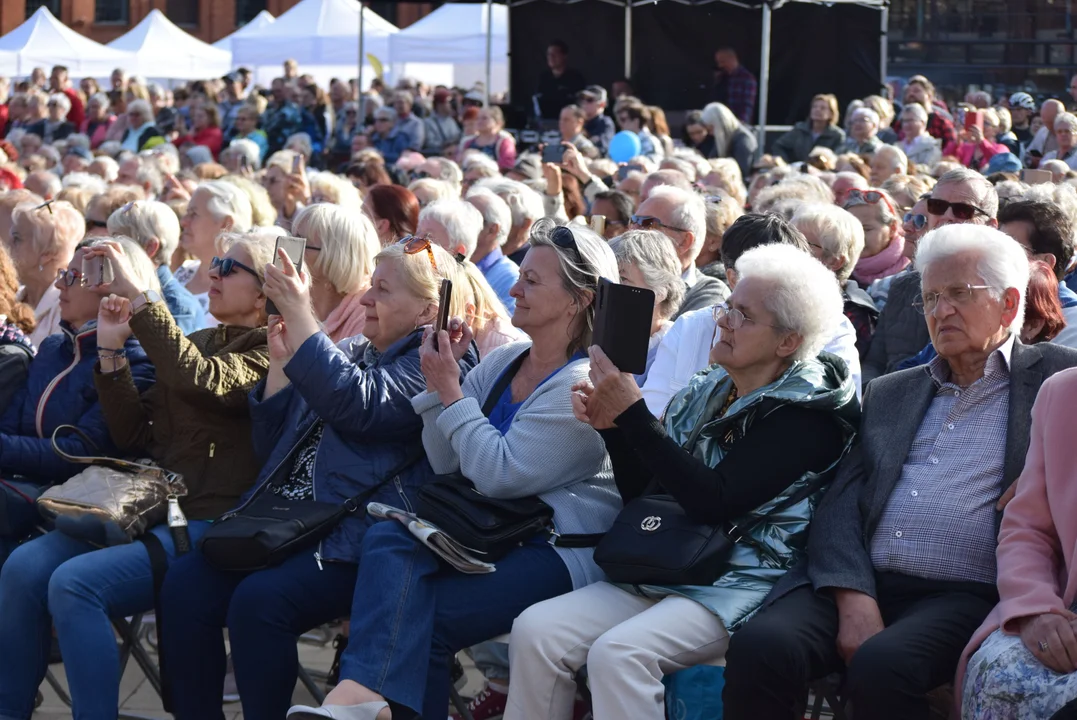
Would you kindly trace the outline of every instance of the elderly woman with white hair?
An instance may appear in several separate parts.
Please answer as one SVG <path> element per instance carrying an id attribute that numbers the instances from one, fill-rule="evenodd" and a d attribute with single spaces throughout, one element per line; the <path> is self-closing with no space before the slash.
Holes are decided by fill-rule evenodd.
<path id="1" fill-rule="evenodd" d="M 590 380 L 574 387 L 573 406 L 577 418 L 601 432 L 623 502 L 641 502 L 658 493 L 671 498 L 688 524 L 743 527 L 748 541 L 736 544 L 727 559 L 695 573 L 691 584 L 676 584 L 660 573 L 631 586 L 602 581 L 526 609 L 513 625 L 510 653 L 513 674 L 505 720 L 572 719 L 578 672 L 586 663 L 595 717 L 665 718 L 662 677 L 691 666 L 723 659 L 731 636 L 762 603 L 772 586 L 804 555 L 814 507 L 854 434 L 860 410 L 847 365 L 821 350 L 830 336 L 842 301 L 830 270 L 790 244 L 772 244 L 749 250 L 736 261 L 737 284 L 727 303 L 715 308 L 719 334 L 709 356 L 712 364 L 675 395 L 659 421 L 648 410 L 631 376 L 621 372 L 598 347 L 592 347 Z M 619 550 L 605 543 L 597 557 L 610 558 Z"/>
<path id="2" fill-rule="evenodd" d="M 47 117 L 27 127 L 28 132 L 38 135 L 46 145 L 62 140 L 78 131 L 74 124 L 65 120 L 71 109 L 71 100 L 62 93 L 54 93 L 47 98 Z"/>
<path id="3" fill-rule="evenodd" d="M 940 160 L 942 155 L 939 141 L 927 132 L 928 115 L 926 110 L 917 103 L 907 103 L 900 114 L 900 120 L 904 138 L 898 145 L 912 164 L 932 166 Z"/>
<path id="4" fill-rule="evenodd" d="M 791 224 L 803 234 L 812 255 L 832 271 L 837 278 L 842 291 L 843 311 L 856 332 L 856 347 L 862 361 L 867 354 L 878 318 L 879 313 L 873 300 L 851 277 L 865 245 L 864 230 L 860 221 L 851 213 L 835 205 L 811 203 L 801 206 L 790 220 Z"/>
<path id="5" fill-rule="evenodd" d="M 664 235 L 655 231 L 639 230 L 629 230 L 612 241 L 610 245 L 618 262 L 621 284 L 649 290 L 655 293 L 655 301 L 652 313 L 646 366 L 644 372 L 634 376 L 638 387 L 643 385 L 662 339 L 672 326 L 671 319 L 680 307 L 685 291 L 685 284 L 681 277 L 680 262 L 672 246 Z"/>
<path id="6" fill-rule="evenodd" d="M 751 174 L 751 169 L 758 146 L 756 135 L 725 105 L 714 101 L 703 108 L 700 119 L 702 123 L 708 130 L 713 139 L 716 158 L 733 158 L 739 167 L 744 178 Z"/>
<path id="7" fill-rule="evenodd" d="M 174 211 L 166 204 L 155 201 L 132 201 L 111 214 L 107 221 L 108 235 L 129 237 L 139 244 L 154 263 L 161 290 L 161 295 L 176 324 L 185 335 L 192 333 L 203 328 L 204 310 L 192 293 L 175 279 L 169 267 L 170 261 L 179 244 L 181 231 L 179 221 Z"/>
<path id="8" fill-rule="evenodd" d="M 90 148 L 95 149 L 105 142 L 109 130 L 116 121 L 116 116 L 110 112 L 110 104 L 108 96 L 104 93 L 100 92 L 91 95 L 87 102 L 86 117 L 78 131 L 84 133 L 90 140 Z"/>
<path id="9" fill-rule="evenodd" d="M 883 144 L 878 135 L 880 120 L 878 113 L 870 107 L 863 106 L 853 110 L 849 119 L 849 132 L 845 142 L 837 152 L 841 153 L 848 152 L 863 156 L 873 155 Z"/>
<path id="10" fill-rule="evenodd" d="M 251 228 L 251 204 L 246 194 L 238 186 L 220 181 L 210 181 L 200 185 L 195 189 L 181 222 L 180 246 L 195 259 L 184 263 L 176 273 L 176 279 L 192 293 L 203 309 L 202 327 L 214 327 L 218 321 L 209 313 L 209 298 L 211 261 L 217 254 L 216 237 L 223 232 L 248 232 Z"/>
<path id="11" fill-rule="evenodd" d="M 1071 169 L 1077 169 L 1077 116 L 1067 112 L 1059 114 L 1055 119 L 1054 126 L 1054 135 L 1058 144 L 1058 148 L 1043 155 L 1043 162 L 1057 159 L 1065 163 Z"/>
<path id="12" fill-rule="evenodd" d="M 408 149 L 409 137 L 397 129 L 397 112 L 391 107 L 381 107 L 374 112 L 374 129 L 369 135 L 370 144 L 381 154 L 387 164 L 392 164 L 396 162 L 404 151 Z"/>
<path id="13" fill-rule="evenodd" d="M 310 294 L 312 307 L 325 332 L 334 343 L 360 335 L 364 328 L 366 312 L 360 301 L 363 295 L 370 288 L 370 279 L 374 269 L 374 260 L 381 248 L 373 223 L 363 213 L 351 212 L 334 204 L 315 204 L 303 209 L 297 214 L 293 227 L 293 234 L 306 240 L 304 270 L 310 277 Z"/>
<path id="14" fill-rule="evenodd" d="M 255 172 L 261 168 L 261 150 L 257 143 L 247 138 L 238 138 L 231 141 L 228 146 L 221 154 L 221 162 L 230 173 Z"/>
<path id="15" fill-rule="evenodd" d="M 448 182 L 430 177 L 425 177 L 412 181 L 407 188 L 413 193 L 419 202 L 421 208 L 425 208 L 432 203 L 442 200 L 460 199 L 460 191 Z"/>
<path id="16" fill-rule="evenodd" d="M 155 124 L 155 118 L 152 107 L 146 100 L 139 99 L 128 103 L 126 109 L 126 128 L 123 133 L 121 141 L 121 148 L 135 153 L 153 148 L 166 142 L 162 134 Z"/>
<path id="17" fill-rule="evenodd" d="M 58 273 L 67 267 L 78 244 L 84 234 L 85 222 L 81 214 L 67 202 L 57 201 L 50 204 L 24 203 L 15 207 L 9 249 L 21 287 L 17 295 L 18 300 L 35 309 L 36 326 L 29 339 L 38 347 L 51 334 L 59 332 L 62 313 L 59 288 L 55 284 Z"/>

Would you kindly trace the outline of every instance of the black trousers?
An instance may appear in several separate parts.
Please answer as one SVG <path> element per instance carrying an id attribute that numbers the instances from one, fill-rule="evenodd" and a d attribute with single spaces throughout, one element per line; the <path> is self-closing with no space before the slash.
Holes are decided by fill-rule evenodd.
<path id="1" fill-rule="evenodd" d="M 864 643 L 846 668 L 836 649 L 838 622 L 836 605 L 829 592 L 816 593 L 809 585 L 792 592 L 767 607 L 732 635 L 727 657 L 723 698 L 726 720 L 792 720 L 803 703 L 807 683 L 839 671 L 846 672 L 845 693 L 858 717 L 880 720 L 915 720 L 928 717 L 929 709 L 925 694 L 953 679 L 959 657 L 969 639 L 998 601 L 996 586 L 980 583 L 934 581 L 893 573 L 879 573 L 876 579 L 876 593 L 885 629 Z"/>

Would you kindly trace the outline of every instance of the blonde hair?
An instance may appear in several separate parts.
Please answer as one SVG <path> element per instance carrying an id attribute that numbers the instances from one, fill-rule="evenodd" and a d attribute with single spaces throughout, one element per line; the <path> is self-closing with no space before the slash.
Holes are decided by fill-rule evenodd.
<path id="1" fill-rule="evenodd" d="M 251 259 L 251 268 L 257 273 L 260 284 L 265 282 L 265 266 L 273 262 L 273 255 L 276 245 L 276 235 L 267 233 L 253 232 L 244 233 L 238 232 L 222 232 L 217 236 L 215 243 L 219 256 L 224 257 L 232 248 L 237 246 L 245 249 Z"/>
<path id="2" fill-rule="evenodd" d="M 13 223 L 24 216 L 33 228 L 30 240 L 35 251 L 40 254 L 49 253 L 68 258 L 72 256 L 85 231 L 85 221 L 81 213 L 67 201 L 53 201 L 48 206 L 29 203 L 22 203 L 16 206 L 13 213 Z"/>
<path id="3" fill-rule="evenodd" d="M 437 271 L 433 266 L 425 249 L 417 253 L 406 253 L 403 244 L 395 243 L 383 248 L 374 258 L 376 265 L 387 260 L 398 260 L 400 275 L 407 290 L 417 297 L 436 306 L 438 302 L 441 280 L 447 279 L 453 282 L 454 290 L 450 303 L 449 316 L 466 317 L 466 304 L 473 300 L 472 295 L 464 289 L 470 289 L 470 281 L 460 276 L 462 272 L 454 257 L 438 245 L 431 243 L 430 248 L 434 255 Z"/>
<path id="4" fill-rule="evenodd" d="M 711 133 L 714 138 L 716 147 L 719 153 L 724 156 L 729 154 L 729 145 L 733 134 L 740 128 L 740 121 L 736 116 L 725 104 L 714 102 L 705 106 L 701 115 L 701 120 Z"/>
<path id="5" fill-rule="evenodd" d="M 272 167 L 277 167 L 287 174 L 291 173 L 295 157 L 301 155 L 293 150 L 280 150 L 270 155 L 263 166 L 267 171 Z"/>
<path id="6" fill-rule="evenodd" d="M 466 279 L 470 287 L 471 295 L 470 299 L 475 309 L 468 320 L 477 336 L 489 324 L 499 319 L 505 327 L 511 324 L 511 318 L 504 305 L 495 291 L 475 264 L 469 261 L 464 261 L 461 265 L 461 273 Z M 457 289 L 454 285 L 454 296 Z"/>
<path id="7" fill-rule="evenodd" d="M 820 100 L 826 103 L 831 114 L 829 121 L 829 125 L 833 126 L 837 126 L 840 117 L 838 101 L 835 95 L 827 93 L 820 93 L 812 97 L 812 104 Z"/>
<path id="8" fill-rule="evenodd" d="M 94 190 L 84 187 L 70 186 L 64 188 L 60 193 L 56 195 L 56 200 L 69 202 L 73 207 L 81 213 L 84 213 L 89 201 L 94 196 Z"/>
<path id="9" fill-rule="evenodd" d="M 353 294 L 368 285 L 380 247 L 377 231 L 367 216 L 359 212 L 353 212 L 337 205 L 327 204 L 318 204 L 304 207 L 293 220 L 292 231 L 296 236 L 308 239 L 313 246 L 321 247 L 313 266 L 340 294 Z"/>
<path id="10" fill-rule="evenodd" d="M 328 202 L 358 213 L 362 211 L 362 199 L 357 188 L 350 182 L 341 177 L 328 172 L 312 173 L 309 182 L 312 195 L 317 194 L 323 195 Z"/>
<path id="11" fill-rule="evenodd" d="M 277 211 L 273 206 L 267 190 L 261 185 L 246 177 L 238 175 L 226 175 L 219 180 L 237 186 L 247 196 L 251 206 L 252 216 L 252 227 L 270 227 L 277 221 Z"/>

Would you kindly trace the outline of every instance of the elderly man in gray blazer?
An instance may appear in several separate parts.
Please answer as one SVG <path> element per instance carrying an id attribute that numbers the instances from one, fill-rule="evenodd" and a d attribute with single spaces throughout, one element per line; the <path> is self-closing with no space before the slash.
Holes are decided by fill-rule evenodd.
<path id="1" fill-rule="evenodd" d="M 866 387 L 859 444 L 845 461 L 814 517 L 807 557 L 776 586 L 763 609 L 733 636 L 727 657 L 725 700 L 726 720 L 793 720 L 809 681 L 845 670 L 845 692 L 858 718 L 912 720 L 929 716 L 925 694 L 952 679 L 962 649 L 997 601 L 995 551 L 999 518 L 1025 462 L 1033 402 L 1044 379 L 1077 363 L 1077 351 L 1045 343 L 1026 347 L 1019 342 L 1029 270 L 1025 252 L 1016 242 L 990 226 L 963 224 L 936 229 L 922 240 L 915 260 L 923 281 L 918 301 L 938 356 L 930 364 L 880 377 Z"/>

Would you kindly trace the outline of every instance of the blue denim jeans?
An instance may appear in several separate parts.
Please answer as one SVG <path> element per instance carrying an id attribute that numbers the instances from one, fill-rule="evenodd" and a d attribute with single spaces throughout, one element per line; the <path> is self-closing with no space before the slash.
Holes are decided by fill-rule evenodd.
<path id="1" fill-rule="evenodd" d="M 296 554 L 277 567 L 250 573 L 220 571 L 210 566 L 198 550 L 178 560 L 170 568 L 162 589 L 158 621 L 162 669 L 171 683 L 174 717 L 178 720 L 224 720 L 221 704 L 226 662 L 223 628 L 228 628 L 234 670 L 245 719 L 254 720 L 284 720 L 291 701 L 298 674 L 297 642 L 299 635 L 321 624 L 347 616 L 356 582 L 356 565 L 349 563 L 324 562 L 321 570 L 309 549 Z"/>
<path id="2" fill-rule="evenodd" d="M 375 524 L 365 535 L 352 609 L 350 641 L 341 661 L 341 677 L 353 680 L 428 719 L 443 717 L 449 704 L 450 660 L 459 650 L 511 631 L 513 620 L 528 606 L 573 590 L 570 574 L 557 552 L 546 542 L 538 539 L 519 548 L 497 562 L 497 572 L 481 575 L 464 575 L 445 565 L 398 522 L 388 521 Z"/>
<path id="3" fill-rule="evenodd" d="M 109 720 L 116 717 L 119 702 L 120 658 L 111 618 L 127 616 L 151 610 L 154 605 L 154 588 L 149 554 L 141 542 L 100 549 L 55 531 L 18 546 L 0 571 L 0 685 L 0 717 L 4 720 L 29 720 L 34 710 L 36 692 L 47 670 L 53 628 L 55 624 L 73 702 L 73 717 L 77 720 Z M 168 527 L 162 525 L 150 530 L 160 539 L 170 560 L 174 557 L 174 548 Z M 206 521 L 191 521 L 188 528 L 193 543 L 197 541 L 208 526 Z"/>

